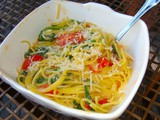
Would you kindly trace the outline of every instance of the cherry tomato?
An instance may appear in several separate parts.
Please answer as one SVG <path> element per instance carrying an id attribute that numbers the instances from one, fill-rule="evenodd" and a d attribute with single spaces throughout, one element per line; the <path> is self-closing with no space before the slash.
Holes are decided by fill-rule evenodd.
<path id="1" fill-rule="evenodd" d="M 114 64 L 111 62 L 109 62 L 108 66 L 112 66 Z"/>
<path id="2" fill-rule="evenodd" d="M 101 71 L 96 69 L 91 65 L 88 65 L 89 69 L 94 73 L 99 73 Z"/>
<path id="3" fill-rule="evenodd" d="M 39 89 L 43 89 L 48 87 L 49 85 L 48 84 L 44 84 L 40 86 Z"/>
<path id="4" fill-rule="evenodd" d="M 98 64 L 99 62 L 98 68 L 103 68 L 108 65 L 108 61 L 109 62 L 105 57 L 101 57 L 97 59 Z"/>
<path id="5" fill-rule="evenodd" d="M 108 100 L 105 98 L 106 99 L 98 100 L 98 103 L 102 105 L 103 104 L 108 103 Z"/>
<path id="6" fill-rule="evenodd" d="M 98 64 L 99 62 L 98 68 L 103 68 L 107 66 L 112 66 L 114 64 L 110 61 L 106 59 L 108 58 L 104 57 L 101 57 L 97 59 Z"/>
<path id="7" fill-rule="evenodd" d="M 43 57 L 37 54 L 33 55 L 32 55 L 25 59 L 25 60 L 22 65 L 22 69 L 24 70 L 28 70 L 27 69 L 30 65 L 32 62 L 39 61 L 43 60 Z"/>
<path id="8" fill-rule="evenodd" d="M 32 61 L 39 61 L 43 60 L 43 57 L 40 55 L 36 54 L 31 56 Z"/>
<path id="9" fill-rule="evenodd" d="M 44 89 L 48 87 L 50 85 L 48 84 L 44 84 L 40 86 L 39 89 Z M 54 90 L 52 90 L 50 91 L 45 93 L 50 94 L 54 94 Z M 60 92 L 56 91 L 56 95 L 57 94 Z"/>
<path id="10" fill-rule="evenodd" d="M 57 38 L 57 42 L 59 46 L 63 46 L 67 44 L 67 42 L 70 42 L 74 44 L 78 43 L 82 43 L 80 42 L 84 41 L 84 38 L 81 32 L 76 32 L 74 33 L 62 34 L 61 36 Z"/>
<path id="11" fill-rule="evenodd" d="M 24 70 L 28 70 L 27 69 L 29 66 L 31 62 L 29 58 L 26 58 L 22 65 L 22 69 Z"/>
<path id="12" fill-rule="evenodd" d="M 96 68 L 92 65 L 88 65 L 89 69 L 94 73 L 98 73 L 102 70 L 101 69 L 107 66 L 111 66 L 114 64 L 110 61 L 106 59 L 108 58 L 104 57 L 99 57 L 97 60 L 98 65 L 98 69 Z"/>
<path id="13" fill-rule="evenodd" d="M 86 109 L 91 110 L 91 108 L 87 103 L 83 105 L 86 107 L 84 108 L 88 108 Z"/>
<path id="14" fill-rule="evenodd" d="M 49 94 L 54 94 L 54 90 L 47 92 Z M 56 95 L 57 94 L 60 92 L 56 91 Z"/>

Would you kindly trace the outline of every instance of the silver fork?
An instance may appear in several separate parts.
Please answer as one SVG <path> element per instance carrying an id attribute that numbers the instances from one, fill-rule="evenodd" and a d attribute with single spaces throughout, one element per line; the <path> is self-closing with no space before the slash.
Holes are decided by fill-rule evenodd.
<path id="1" fill-rule="evenodd" d="M 157 5 L 160 1 L 160 0 L 146 0 L 146 1 L 142 7 L 141 8 L 131 20 L 132 21 L 127 22 L 129 23 L 125 25 L 120 31 L 117 35 L 116 38 L 117 41 L 120 41 L 121 39 L 129 30 L 143 15 L 149 10 L 153 7 Z"/>

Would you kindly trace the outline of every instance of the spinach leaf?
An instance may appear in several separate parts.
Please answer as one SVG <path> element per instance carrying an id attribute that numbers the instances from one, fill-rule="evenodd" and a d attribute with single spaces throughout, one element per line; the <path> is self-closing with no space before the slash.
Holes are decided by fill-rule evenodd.
<path id="1" fill-rule="evenodd" d="M 96 40 L 92 39 L 91 42 L 96 42 Z"/>
<path id="2" fill-rule="evenodd" d="M 51 84 L 52 84 L 58 80 L 59 76 L 57 75 L 52 78 L 51 79 Z"/>
<path id="3" fill-rule="evenodd" d="M 21 74 L 25 76 L 29 73 L 26 71 L 22 71 Z"/>
<path id="4" fill-rule="evenodd" d="M 47 53 L 49 50 L 49 48 L 47 47 L 39 47 L 37 51 L 41 51 L 37 53 L 40 54 L 38 55 L 44 56 L 46 52 Z"/>
<path id="5" fill-rule="evenodd" d="M 75 101 L 73 101 L 73 103 L 76 107 L 76 109 L 83 110 L 83 109 L 80 104 L 79 104 Z"/>
<path id="6" fill-rule="evenodd" d="M 25 51 L 24 58 L 30 57 L 28 56 L 32 55 L 30 54 L 34 52 L 30 49 L 26 52 Z"/>
<path id="7" fill-rule="evenodd" d="M 20 77 L 20 81 L 23 82 L 24 82 L 25 78 L 24 77 Z"/>
<path id="8" fill-rule="evenodd" d="M 112 50 L 115 55 L 119 58 L 119 56 L 114 45 L 112 45 L 113 50 Z"/>
<path id="9" fill-rule="evenodd" d="M 71 61 L 73 57 L 74 56 L 70 55 L 68 56 L 70 61 Z"/>
<path id="10" fill-rule="evenodd" d="M 55 35 L 54 30 L 60 30 L 61 28 L 61 27 L 56 25 L 52 25 L 52 26 L 47 27 L 40 32 L 38 39 L 38 41 L 48 41 L 52 42 L 55 38 Z"/>
<path id="11" fill-rule="evenodd" d="M 84 86 L 85 94 L 87 99 L 92 100 L 92 99 L 89 92 L 88 87 L 87 85 Z"/>
<path id="12" fill-rule="evenodd" d="M 88 47 L 87 43 L 86 45 L 83 45 L 82 48 L 85 49 L 83 48 Z"/>
<path id="13" fill-rule="evenodd" d="M 45 82 L 46 80 L 43 76 L 39 76 L 41 77 L 37 78 L 36 83 L 40 83 L 38 84 Z"/>

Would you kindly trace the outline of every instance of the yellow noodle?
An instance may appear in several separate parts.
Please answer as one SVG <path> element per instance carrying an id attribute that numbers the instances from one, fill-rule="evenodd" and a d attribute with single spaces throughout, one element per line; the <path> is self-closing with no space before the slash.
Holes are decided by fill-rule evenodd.
<path id="1" fill-rule="evenodd" d="M 18 83 L 32 91 L 56 102 L 63 105 L 74 108 L 78 108 L 79 107 L 86 111 L 93 111 L 103 113 L 107 113 L 116 105 L 120 104 L 126 95 L 122 92 L 128 81 L 132 73 L 132 68 L 131 64 L 133 59 L 125 50 L 123 46 L 117 42 L 115 40 L 113 35 L 105 32 L 92 23 L 86 22 L 87 21 L 80 22 L 66 18 L 59 22 L 51 24 L 51 27 L 56 25 L 59 29 L 51 30 L 55 33 L 55 38 L 51 41 L 38 41 L 39 37 L 33 45 L 27 41 L 21 41 L 28 44 L 28 49 L 32 50 L 32 55 L 37 54 L 44 59 L 32 62 L 26 70 L 21 69 L 18 73 L 17 79 Z M 58 4 L 57 13 L 58 18 L 60 14 L 60 4 Z M 85 40 L 79 43 L 76 40 L 79 39 L 83 39 Z M 59 41 L 66 45 L 59 45 Z M 23 71 L 26 71 L 26 75 L 22 74 Z M 88 88 L 88 93 L 86 92 L 86 88 Z M 69 40 L 74 37 L 73 41 Z M 80 33 L 83 36 L 78 36 Z M 86 103 L 87 104 L 89 108 L 86 107 Z M 77 37 L 73 35 L 77 34 Z M 67 38 L 63 38 L 64 35 Z"/>
<path id="2" fill-rule="evenodd" d="M 22 85 L 24 88 L 25 86 L 24 82 L 21 81 L 21 77 L 23 79 L 25 79 L 25 76 L 23 75 L 19 75 L 17 78 L 18 83 Z"/>
<path id="3" fill-rule="evenodd" d="M 62 0 L 58 0 L 58 5 L 57 10 L 56 19 L 59 19 L 60 15 L 61 5 L 60 1 Z"/>
<path id="4" fill-rule="evenodd" d="M 54 83 L 47 87 L 47 88 L 40 90 L 42 92 L 48 92 L 52 90 L 55 90 L 61 83 L 62 85 L 62 83 L 65 78 L 67 71 L 66 69 L 62 74 L 60 78 Z"/>

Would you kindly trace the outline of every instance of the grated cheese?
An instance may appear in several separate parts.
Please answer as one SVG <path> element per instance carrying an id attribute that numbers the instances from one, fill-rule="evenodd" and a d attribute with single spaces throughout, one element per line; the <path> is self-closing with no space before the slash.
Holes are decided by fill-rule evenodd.
<path id="1" fill-rule="evenodd" d="M 28 69 L 30 72 L 35 71 L 37 71 L 39 67 L 39 63 L 41 62 L 38 61 L 34 61 L 36 62 L 31 62 L 31 63 L 28 68 Z"/>

